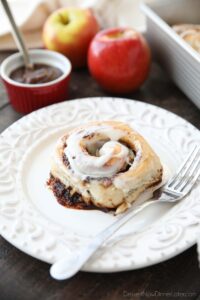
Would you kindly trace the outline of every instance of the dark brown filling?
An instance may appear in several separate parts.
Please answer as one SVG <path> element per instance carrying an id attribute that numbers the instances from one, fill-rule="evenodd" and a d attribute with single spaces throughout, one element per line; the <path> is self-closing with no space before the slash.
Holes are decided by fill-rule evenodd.
<path id="1" fill-rule="evenodd" d="M 90 204 L 85 203 L 82 198 L 82 195 L 78 193 L 73 191 L 74 190 L 70 187 L 66 187 L 60 180 L 56 178 L 52 175 L 50 175 L 50 177 L 48 181 L 47 180 L 47 184 L 53 192 L 53 193 L 57 200 L 59 204 L 60 204 L 68 208 L 80 209 L 91 210 L 98 210 L 96 209 L 106 212 L 113 210 L 111 209 L 98 207 L 93 205 L 92 203 Z"/>
<path id="2" fill-rule="evenodd" d="M 65 153 L 64 152 L 62 159 L 64 164 L 67 168 L 71 168 L 69 161 Z"/>
<path id="3" fill-rule="evenodd" d="M 20 67 L 15 70 L 11 72 L 10 77 L 12 79 L 15 81 L 22 83 L 29 84 L 36 84 L 47 83 L 52 81 L 60 77 L 63 73 L 59 68 L 53 66 L 42 64 L 34 64 L 33 68 L 28 69 L 24 66 Z"/>
<path id="4" fill-rule="evenodd" d="M 77 192 L 73 191 L 72 187 L 67 187 L 57 178 L 50 174 L 50 178 L 47 182 L 47 184 L 52 191 L 58 202 L 60 204 L 68 208 L 78 209 L 93 210 L 100 210 L 104 212 L 115 211 L 116 208 L 112 208 L 98 207 L 91 203 L 87 204 L 88 203 L 84 202 L 81 194 Z M 160 177 L 147 187 L 148 188 L 153 187 L 159 184 L 162 180 L 162 172 L 163 174 L 162 168 L 159 173 Z"/>

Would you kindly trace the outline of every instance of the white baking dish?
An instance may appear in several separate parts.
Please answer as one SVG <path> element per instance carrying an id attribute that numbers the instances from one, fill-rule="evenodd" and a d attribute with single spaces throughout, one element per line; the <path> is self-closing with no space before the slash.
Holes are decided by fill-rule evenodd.
<path id="1" fill-rule="evenodd" d="M 183 92 L 200 108 L 200 54 L 196 51 L 180 37 L 179 37 L 169 25 L 184 23 L 193 23 L 200 24 L 200 0 L 152 0 L 141 4 L 141 9 L 145 14 L 147 18 L 147 30 L 146 35 L 149 42 L 155 58 L 160 62 Z"/>

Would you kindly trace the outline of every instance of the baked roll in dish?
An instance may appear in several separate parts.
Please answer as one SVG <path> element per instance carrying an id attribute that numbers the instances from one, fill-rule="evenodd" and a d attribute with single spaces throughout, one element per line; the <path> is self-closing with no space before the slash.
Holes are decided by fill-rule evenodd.
<path id="1" fill-rule="evenodd" d="M 189 44 L 190 44 L 192 48 L 196 50 L 196 51 L 200 53 L 200 25 L 192 24 L 178 24 L 180 25 L 175 25 L 171 27 L 176 31 L 177 35 L 178 34 Z"/>
<path id="2" fill-rule="evenodd" d="M 103 122 L 94 122 L 74 129 L 60 138 L 56 146 L 55 152 L 53 156 L 51 169 L 48 184 L 58 201 L 60 203 L 68 207 L 83 208 L 89 209 L 94 208 L 99 208 L 105 210 L 115 210 L 117 214 L 129 208 L 131 203 L 136 200 L 139 195 L 148 188 L 156 185 L 161 182 L 163 169 L 159 158 L 148 144 L 143 137 L 126 124 L 114 121 L 107 121 Z"/>

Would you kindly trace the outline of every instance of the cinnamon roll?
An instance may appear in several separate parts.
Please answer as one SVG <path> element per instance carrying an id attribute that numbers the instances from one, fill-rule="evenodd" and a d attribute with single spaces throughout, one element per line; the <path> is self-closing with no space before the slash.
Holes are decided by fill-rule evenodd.
<path id="1" fill-rule="evenodd" d="M 131 203 L 136 200 L 139 195 L 148 188 L 161 182 L 162 178 L 162 166 L 159 158 L 148 144 L 143 137 L 126 124 L 114 121 L 107 121 L 103 122 L 93 122 L 83 126 L 78 127 L 67 133 L 59 139 L 53 157 L 48 185 L 56 197 L 58 202 L 68 207 L 85 208 L 98 208 L 108 210 L 114 210 L 118 213 L 123 211 L 130 207 Z"/>
<path id="2" fill-rule="evenodd" d="M 176 31 L 177 35 L 178 34 L 189 44 L 190 44 L 192 48 L 196 50 L 196 51 L 200 53 L 200 25 L 190 24 L 181 24 L 179 25 L 175 25 L 171 27 Z"/>

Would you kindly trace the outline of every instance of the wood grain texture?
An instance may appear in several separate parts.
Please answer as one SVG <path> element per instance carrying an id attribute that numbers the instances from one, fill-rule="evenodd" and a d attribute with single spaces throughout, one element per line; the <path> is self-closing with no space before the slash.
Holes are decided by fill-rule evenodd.
<path id="1" fill-rule="evenodd" d="M 49 266 L 45 263 L 38 261 L 16 249 L 2 238 L 0 238 L 0 300 L 43 300 L 72 299 L 91 300 L 95 299 L 102 300 L 137 299 L 200 299 L 200 271 L 198 264 L 195 246 L 174 258 L 170 260 L 151 267 L 138 270 L 123 272 L 112 274 L 99 274 L 80 272 L 73 278 L 65 282 L 57 282 L 50 278 L 49 273 Z M 171 81 L 165 73 L 157 64 L 153 64 L 149 78 L 140 90 L 125 96 L 126 98 L 135 99 L 145 102 L 157 105 L 177 114 L 187 120 L 200 129 L 200 112 L 187 98 Z M 70 99 L 94 96 L 112 96 L 101 90 L 101 89 L 90 76 L 87 70 L 82 70 L 73 72 L 70 87 Z M 22 116 L 13 110 L 9 103 L 4 87 L 0 84 L 0 132 Z M 4 53 L 0 55 L 0 61 L 8 55 L 8 53 Z"/>

